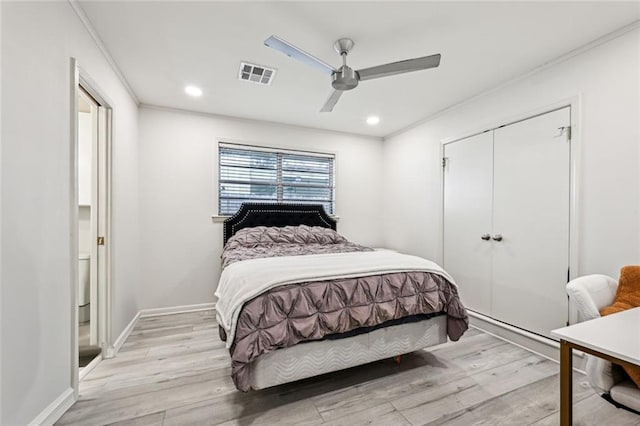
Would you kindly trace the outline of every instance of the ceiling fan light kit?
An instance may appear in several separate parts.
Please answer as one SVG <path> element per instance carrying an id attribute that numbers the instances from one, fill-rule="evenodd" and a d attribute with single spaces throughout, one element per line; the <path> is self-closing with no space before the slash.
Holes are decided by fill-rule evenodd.
<path id="1" fill-rule="evenodd" d="M 331 84 L 334 90 L 329 97 L 320 111 L 325 112 L 331 112 L 343 92 L 356 88 L 361 81 L 390 76 L 398 74 L 438 67 L 442 55 L 438 54 L 380 65 L 359 70 L 355 70 L 347 65 L 346 58 L 355 43 L 350 38 L 341 38 L 334 43 L 334 48 L 342 58 L 342 66 L 337 69 L 290 43 L 272 34 L 264 43 L 267 46 L 283 53 L 288 56 L 310 65 L 331 76 Z"/>

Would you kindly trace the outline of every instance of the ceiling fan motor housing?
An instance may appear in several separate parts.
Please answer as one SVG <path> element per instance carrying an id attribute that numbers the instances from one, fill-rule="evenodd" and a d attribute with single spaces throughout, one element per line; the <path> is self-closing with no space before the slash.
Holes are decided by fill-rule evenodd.
<path id="1" fill-rule="evenodd" d="M 359 79 L 356 71 L 349 67 L 345 65 L 332 75 L 332 87 L 336 90 L 351 90 L 358 86 Z"/>
<path id="2" fill-rule="evenodd" d="M 354 44 L 353 40 L 346 38 L 341 38 L 334 43 L 334 48 L 342 57 L 344 65 L 332 74 L 332 87 L 336 90 L 343 90 L 341 91 L 351 90 L 358 86 L 359 78 L 356 71 L 346 65 L 346 57 L 350 50 L 353 48 Z"/>

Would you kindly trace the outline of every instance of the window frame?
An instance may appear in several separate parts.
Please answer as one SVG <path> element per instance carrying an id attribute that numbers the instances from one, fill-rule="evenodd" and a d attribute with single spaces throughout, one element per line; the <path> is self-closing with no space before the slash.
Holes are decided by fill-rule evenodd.
<path id="1" fill-rule="evenodd" d="M 326 212 L 327 214 L 338 221 L 339 217 L 336 213 L 337 209 L 336 196 L 336 154 L 332 152 L 320 152 L 296 149 L 282 148 L 258 144 L 252 144 L 219 139 L 215 144 L 215 162 L 214 166 L 215 186 L 214 193 L 215 191 L 216 214 L 211 217 L 216 222 L 221 222 L 235 214 L 222 213 L 220 210 L 220 184 L 221 178 L 220 155 L 221 148 L 229 148 L 249 151 L 264 152 L 279 154 L 277 162 L 278 177 L 276 184 L 277 200 L 269 200 L 265 199 L 264 202 L 282 202 L 283 190 L 283 186 L 288 186 L 282 182 L 282 154 L 295 155 L 306 157 L 319 157 L 331 160 L 330 181 L 331 179 L 331 202 L 333 209 L 333 213 Z M 308 204 L 313 202 L 307 201 L 298 202 Z M 294 205 L 297 201 L 290 201 Z M 315 204 L 323 204 L 320 201 Z"/>

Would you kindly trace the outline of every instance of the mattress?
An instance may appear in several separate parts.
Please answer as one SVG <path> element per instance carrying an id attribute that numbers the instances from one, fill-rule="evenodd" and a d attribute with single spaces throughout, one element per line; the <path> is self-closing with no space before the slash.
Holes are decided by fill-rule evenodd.
<path id="1" fill-rule="evenodd" d="M 232 356 L 232 377 L 237 388 L 247 392 L 253 385 L 263 387 L 350 367 L 411 351 L 451 339 L 457 341 L 468 327 L 468 319 L 452 278 L 436 264 L 425 259 L 390 251 L 377 251 L 351 243 L 331 229 L 301 226 L 277 228 L 261 226 L 241 229 L 227 241 L 222 256 L 224 266 L 216 292 L 218 298 L 216 317 L 226 336 L 226 344 Z M 388 322 L 426 314 L 443 314 L 442 321 L 444 337 L 433 340 L 425 337 L 422 328 L 398 328 L 402 332 L 412 329 L 414 334 L 402 335 L 396 340 L 392 331 L 372 332 L 373 327 L 386 327 Z M 253 370 L 250 366 L 265 355 L 277 352 L 277 359 L 287 353 L 301 355 L 298 351 L 302 351 L 303 359 L 294 369 L 291 359 L 263 368 L 276 375 L 256 381 L 251 380 Z M 332 345 L 317 343 L 328 336 L 356 332 L 365 328 L 363 336 Z M 303 342 L 303 348 L 283 352 Z M 324 353 L 333 347 L 331 357 Z M 317 353 L 312 350 L 317 347 L 321 348 Z"/>
<path id="2" fill-rule="evenodd" d="M 371 332 L 337 340 L 326 340 L 309 342 L 281 349 L 261 355 L 250 366 L 251 387 L 256 390 L 262 389 L 376 361 L 415 351 L 427 347 L 447 342 L 447 317 L 443 315 L 419 322 L 408 323 L 377 329 Z"/>

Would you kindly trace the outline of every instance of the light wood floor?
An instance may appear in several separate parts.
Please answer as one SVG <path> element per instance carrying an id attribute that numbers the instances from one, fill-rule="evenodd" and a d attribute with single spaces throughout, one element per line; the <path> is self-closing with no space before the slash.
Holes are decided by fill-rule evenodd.
<path id="1" fill-rule="evenodd" d="M 475 424 L 498 425 L 558 425 L 558 364 L 476 330 L 469 330 L 462 340 L 407 355 L 401 365 L 386 360 L 266 390 L 244 394 L 236 390 L 229 376 L 230 357 L 219 337 L 213 311 L 142 318 L 116 358 L 104 361 L 80 383 L 80 399 L 62 418 L 58 424 L 183 425 L 365 425 L 468 425 Z M 574 392 L 575 404 L 574 413 L 575 425 L 640 425 L 640 417 L 612 406 L 591 391 L 582 376 L 575 374 Z"/>

